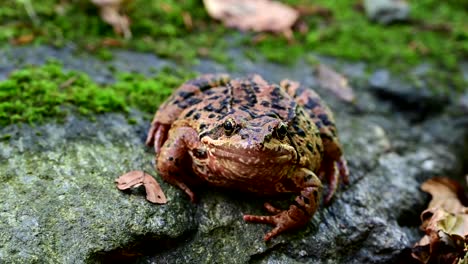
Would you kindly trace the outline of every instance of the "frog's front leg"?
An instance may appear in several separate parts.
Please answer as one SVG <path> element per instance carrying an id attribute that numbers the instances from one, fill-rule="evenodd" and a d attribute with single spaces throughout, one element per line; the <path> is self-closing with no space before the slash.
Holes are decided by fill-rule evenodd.
<path id="1" fill-rule="evenodd" d="M 157 168 L 160 174 L 167 182 L 180 188 L 189 196 L 193 203 L 195 200 L 195 195 L 186 183 L 194 183 L 198 180 L 192 171 L 190 171 L 191 159 L 189 152 L 195 152 L 197 153 L 204 152 L 204 146 L 200 143 L 197 132 L 192 127 L 176 127 L 178 128 L 171 129 L 167 140 L 163 145 L 159 154 L 157 157 Z"/>
<path id="2" fill-rule="evenodd" d="M 319 205 L 320 193 L 322 189 L 322 185 L 320 179 L 310 170 L 302 168 L 293 177 L 304 186 L 301 190 L 300 195 L 295 198 L 297 205 L 291 205 L 288 210 L 284 210 L 278 209 L 267 203 L 264 205 L 267 211 L 275 215 L 269 216 L 244 215 L 244 220 L 249 222 L 264 223 L 275 226 L 270 232 L 265 235 L 264 240 L 267 241 L 285 231 L 299 228 L 306 225 L 317 209 Z"/>

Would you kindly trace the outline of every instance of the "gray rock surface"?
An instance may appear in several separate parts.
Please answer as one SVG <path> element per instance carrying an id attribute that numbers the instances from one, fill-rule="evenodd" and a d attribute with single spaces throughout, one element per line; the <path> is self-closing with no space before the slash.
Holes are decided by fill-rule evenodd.
<path id="1" fill-rule="evenodd" d="M 430 177 L 445 175 L 462 176 L 464 163 L 461 153 L 467 149 L 466 127 L 459 125 L 443 112 L 431 114 L 415 122 L 407 117 L 412 110 L 399 111 L 395 106 L 395 100 L 381 100 L 368 85 L 357 85 L 355 91 L 358 99 L 355 105 L 349 105 L 338 100 L 326 91 L 318 90 L 334 110 L 340 134 L 351 171 L 351 184 L 341 189 L 330 206 L 321 208 L 305 229 L 279 236 L 266 244 L 261 238 L 271 227 L 259 224 L 246 223 L 242 219 L 242 214 L 267 214 L 262 205 L 267 201 L 284 208 L 288 206 L 289 197 L 258 197 L 230 191 L 209 188 L 197 190 L 200 201 L 193 205 L 183 192 L 161 180 L 154 171 L 152 150 L 143 145 L 150 120 L 145 120 L 140 112 L 134 111 L 129 116 L 137 122 L 130 124 L 122 114 L 107 114 L 98 116 L 92 121 L 73 115 L 63 122 L 31 126 L 23 124 L 10 126 L 0 129 L 0 208 L 0 263 L 85 263 L 108 262 L 151 263 L 391 263 L 406 258 L 404 251 L 422 236 L 419 230 L 419 214 L 425 207 L 428 196 L 419 190 L 419 184 Z M 134 169 L 150 172 L 160 183 L 168 199 L 167 205 L 153 205 L 146 201 L 143 188 L 121 193 L 115 187 L 113 180 L 123 173 Z M 243 65 L 251 65 L 249 69 L 261 69 L 265 78 L 274 81 L 289 76 L 310 85 L 314 83 L 312 69 L 306 71 L 301 63 L 293 67 L 257 64 L 240 60 L 238 76 L 246 71 Z M 364 77 L 361 63 L 354 71 L 351 65 L 346 65 L 347 71 L 355 73 L 356 80 Z M 67 67 L 79 69 L 90 62 L 85 59 L 75 64 L 70 60 Z M 141 71 L 145 72 L 148 66 L 142 62 Z M 119 67 L 131 67 L 123 62 Z M 129 59 L 131 66 L 136 63 Z M 122 63 L 119 58 L 114 63 Z"/>
<path id="2" fill-rule="evenodd" d="M 388 24 L 393 22 L 398 21 L 406 20 L 409 16 L 410 8 L 407 2 L 403 0 L 364 0 L 364 6 L 367 16 L 372 20 L 382 24 Z"/>
<path id="3" fill-rule="evenodd" d="M 450 103 L 450 99 L 448 93 L 443 93 L 435 88 L 429 89 L 424 80 L 424 74 L 419 72 L 422 67 L 418 67 L 412 72 L 411 79 L 418 80 L 417 85 L 414 80 L 413 83 L 405 82 L 402 79 L 392 75 L 388 70 L 382 69 L 376 70 L 369 78 L 368 83 L 371 89 L 380 99 L 392 102 L 394 107 L 399 111 L 406 112 L 406 117 L 414 121 L 422 120 L 429 116 L 443 112 L 445 107 Z"/>

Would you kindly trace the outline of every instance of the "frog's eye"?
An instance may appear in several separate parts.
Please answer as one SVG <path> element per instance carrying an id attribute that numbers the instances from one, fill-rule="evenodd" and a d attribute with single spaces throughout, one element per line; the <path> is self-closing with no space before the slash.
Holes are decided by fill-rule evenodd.
<path id="1" fill-rule="evenodd" d="M 281 140 L 282 139 L 286 136 L 287 132 L 287 127 L 286 125 L 282 123 L 282 124 L 278 125 L 280 126 L 276 128 L 276 137 Z"/>
<path id="2" fill-rule="evenodd" d="M 235 125 L 235 124 L 234 120 L 230 119 L 227 119 L 224 123 L 223 125 L 226 135 L 230 135 L 234 131 Z"/>

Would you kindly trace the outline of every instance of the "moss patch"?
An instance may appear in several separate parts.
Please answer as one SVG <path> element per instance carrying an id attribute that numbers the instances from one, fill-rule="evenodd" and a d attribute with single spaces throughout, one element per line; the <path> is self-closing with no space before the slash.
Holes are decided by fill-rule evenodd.
<path id="1" fill-rule="evenodd" d="M 178 86 L 185 80 L 194 76 L 194 74 L 177 72 L 167 69 L 160 72 L 152 77 L 147 77 L 133 73 L 118 73 L 116 83 L 109 85 L 100 85 L 91 80 L 87 74 L 70 71 L 64 71 L 59 63 L 50 62 L 40 67 L 32 66 L 11 73 L 8 79 L 0 82 L 0 125 L 6 125 L 19 122 L 38 122 L 50 117 L 64 117 L 67 113 L 68 106 L 76 106 L 79 112 L 85 115 L 108 112 L 126 112 L 132 107 L 148 113 L 154 112 L 159 104 L 169 96 L 174 88 Z"/>
<path id="2" fill-rule="evenodd" d="M 254 59 L 261 56 L 278 63 L 290 63 L 310 52 L 352 60 L 365 60 L 373 67 L 384 67 L 398 73 L 407 73 L 410 69 L 424 60 L 432 63 L 438 72 L 434 86 L 462 91 L 468 85 L 462 80 L 458 64 L 462 60 L 468 58 L 468 28 L 466 24 L 466 1 L 453 0 L 449 1 L 425 0 L 411 2 L 411 21 L 387 26 L 380 25 L 369 21 L 363 11 L 358 0 L 331 1 L 327 0 L 285 0 L 281 1 L 296 7 L 313 6 L 328 9 L 329 15 L 303 15 L 301 20 L 308 30 L 300 32 L 297 28 L 294 33 L 295 43 L 290 43 L 281 36 L 269 34 L 238 33 L 236 29 L 228 29 L 208 16 L 200 0 L 177 0 L 157 1 L 137 0 L 127 1 L 122 11 L 131 18 L 133 37 L 130 41 L 116 37 L 111 27 L 100 20 L 97 8 L 89 0 L 63 1 L 48 0 L 30 1 L 38 19 L 34 22 L 25 7 L 25 1 L 16 0 L 5 2 L 0 11 L 0 42 L 11 43 L 44 43 L 61 46 L 72 41 L 84 49 L 95 53 L 103 59 L 113 59 L 108 47 L 119 47 L 154 53 L 162 57 L 168 57 L 180 62 L 193 63 L 200 57 L 209 57 L 223 63 L 231 62 L 226 51 L 227 46 L 247 46 L 247 56 Z M 453 79 L 457 81 L 445 82 Z"/>
<path id="3" fill-rule="evenodd" d="M 369 21 L 355 0 L 332 1 L 324 0 L 283 0 L 293 6 L 317 6 L 329 9 L 331 16 L 307 15 L 302 18 L 309 30 L 305 33 L 295 32 L 296 44 L 289 44 L 280 36 L 268 36 L 257 44 L 258 49 L 268 58 L 280 62 L 284 62 L 299 57 L 304 51 L 314 51 L 325 54 L 351 59 L 364 59 L 384 65 L 389 65 L 393 63 L 412 64 L 418 63 L 421 58 L 431 58 L 447 67 L 454 67 L 459 59 L 468 56 L 468 29 L 466 25 L 466 11 L 460 1 L 422 0 L 411 4 L 411 14 L 412 22 L 387 26 L 378 25 Z M 33 36 L 33 42 L 50 43 L 60 46 L 73 39 L 89 50 L 98 50 L 109 45 L 115 45 L 145 51 L 150 51 L 162 56 L 185 60 L 205 55 L 211 56 L 220 60 L 227 59 L 222 53 L 226 44 L 222 37 L 227 32 L 237 32 L 226 28 L 209 18 L 204 9 L 202 2 L 197 0 L 178 0 L 156 1 L 137 0 L 129 1 L 123 10 L 132 20 L 133 39 L 129 41 L 121 39 L 114 43 L 107 38 L 116 38 L 111 27 L 101 21 L 96 7 L 86 0 L 57 2 L 53 0 L 31 1 L 40 23 L 34 24 L 22 1 L 16 0 L 5 3 L 0 11 L 0 41 L 13 41 L 23 36 Z M 252 36 L 246 33 L 243 40 L 249 42 Z M 188 23 L 183 19 L 189 15 L 193 23 Z M 110 54 L 103 53 L 106 58 Z"/>

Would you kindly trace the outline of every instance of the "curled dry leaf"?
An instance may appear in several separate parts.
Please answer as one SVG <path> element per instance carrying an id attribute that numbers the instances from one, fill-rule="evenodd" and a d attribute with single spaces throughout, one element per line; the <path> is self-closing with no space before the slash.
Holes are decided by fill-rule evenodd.
<path id="1" fill-rule="evenodd" d="M 467 253 L 468 245 L 468 208 L 463 205 L 458 198 L 462 188 L 455 182 L 447 178 L 433 178 L 423 183 L 421 188 L 433 196 L 428 208 L 421 215 L 422 223 L 421 228 L 425 231 L 426 235 L 413 247 L 412 256 L 422 263 L 456 263 L 462 260 Z"/>
<path id="2" fill-rule="evenodd" d="M 292 8 L 279 2 L 268 0 L 203 0 L 204 4 L 207 11 L 210 16 L 223 22 L 226 26 L 241 29 L 241 30 L 266 31 L 285 33 L 290 32 L 291 28 L 299 16 L 298 12 Z"/>
<path id="3" fill-rule="evenodd" d="M 92 0 L 90 1 L 100 8 L 100 15 L 101 19 L 112 26 L 114 30 L 117 34 L 122 35 L 127 39 L 131 38 L 130 22 L 127 16 L 119 13 L 121 5 L 125 2 L 130 0 Z"/>
<path id="4" fill-rule="evenodd" d="M 340 74 L 335 71 L 329 67 L 321 64 L 318 64 L 316 67 L 314 72 L 316 77 L 319 84 L 322 88 L 330 90 L 332 92 L 342 100 L 348 102 L 352 102 L 356 99 L 352 88 L 349 86 L 347 78 Z"/>
<path id="5" fill-rule="evenodd" d="M 152 203 L 163 204 L 168 203 L 164 193 L 161 188 L 157 181 L 150 175 L 142 171 L 131 171 L 116 179 L 117 187 L 120 190 L 125 190 L 131 188 L 138 187 L 142 185 L 144 186 L 147 194 L 146 199 Z"/>
<path id="6" fill-rule="evenodd" d="M 36 37 L 32 34 L 25 34 L 27 35 L 22 35 L 16 38 L 12 39 L 11 43 L 14 45 L 23 45 L 31 43 L 34 39 Z"/>

